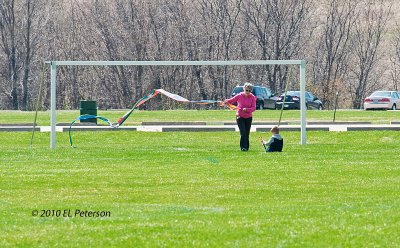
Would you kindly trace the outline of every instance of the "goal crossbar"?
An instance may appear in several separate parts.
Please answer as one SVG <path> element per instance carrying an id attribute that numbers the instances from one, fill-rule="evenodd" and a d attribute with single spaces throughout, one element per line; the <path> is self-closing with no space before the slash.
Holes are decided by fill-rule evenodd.
<path id="1" fill-rule="evenodd" d="M 306 144 L 306 115 L 305 92 L 305 83 L 306 75 L 305 60 L 232 60 L 230 61 L 46 61 L 45 63 L 50 64 L 50 77 L 51 81 L 50 96 L 50 121 L 51 125 L 50 130 L 50 148 L 55 149 L 56 147 L 56 96 L 57 66 L 194 66 L 198 65 L 203 66 L 203 65 L 218 66 L 232 66 L 239 65 L 237 66 L 250 65 L 298 65 L 300 70 L 300 96 L 301 128 L 301 144 Z"/>

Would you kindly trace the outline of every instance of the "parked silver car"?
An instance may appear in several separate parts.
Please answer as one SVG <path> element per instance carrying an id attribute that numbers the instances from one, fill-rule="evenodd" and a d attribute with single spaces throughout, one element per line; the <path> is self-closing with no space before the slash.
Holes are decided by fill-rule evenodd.
<path id="1" fill-rule="evenodd" d="M 371 95 L 364 99 L 364 110 L 379 109 L 391 109 L 393 110 L 400 109 L 400 98 L 397 92 L 398 91 L 376 91 L 371 94 Z"/>

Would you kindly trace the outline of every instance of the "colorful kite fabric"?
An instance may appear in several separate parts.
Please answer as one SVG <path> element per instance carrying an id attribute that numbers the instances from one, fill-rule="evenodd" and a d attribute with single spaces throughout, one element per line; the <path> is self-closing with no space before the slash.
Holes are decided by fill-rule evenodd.
<path id="1" fill-rule="evenodd" d="M 101 120 L 109 124 L 112 128 L 117 128 L 122 125 L 131 114 L 136 109 L 147 101 L 161 93 L 162 94 L 174 100 L 181 102 L 201 104 L 208 104 L 217 103 L 221 105 L 221 106 L 226 105 L 229 109 L 234 110 L 237 108 L 235 105 L 222 102 L 224 101 L 210 100 L 206 100 L 192 101 L 185 98 L 176 94 L 171 93 L 162 89 L 157 89 L 152 91 L 152 93 L 148 95 L 143 97 L 136 102 L 130 110 L 121 117 L 120 117 L 116 123 L 112 123 L 107 119 L 103 117 L 99 116 L 89 115 L 82 115 L 75 119 L 70 125 L 69 129 L 69 133 L 70 145 L 73 147 L 71 132 L 72 125 L 77 121 L 96 118 Z"/>
<path id="2" fill-rule="evenodd" d="M 72 126 L 75 122 L 79 120 L 79 121 L 84 120 L 91 119 L 95 119 L 93 118 L 99 119 L 107 123 L 111 126 L 113 125 L 109 120 L 105 118 L 100 116 L 90 115 L 81 115 L 72 122 L 71 122 L 68 133 L 69 135 L 69 139 L 71 147 L 74 147 L 72 141 L 71 130 Z"/>
<path id="3" fill-rule="evenodd" d="M 156 89 L 150 94 L 149 95 L 142 98 L 137 101 L 130 111 L 129 111 L 117 121 L 118 122 L 114 124 L 116 128 L 117 127 L 123 124 L 123 123 L 130 115 L 135 109 L 147 101 L 161 93 L 162 94 L 174 100 L 181 102 L 191 103 L 202 104 L 210 104 L 214 103 L 223 104 L 227 106 L 228 108 L 233 110 L 236 109 L 236 106 L 231 104 L 225 103 L 222 101 L 212 100 L 208 100 L 192 101 L 185 98 L 176 94 L 171 93 L 162 89 Z"/>

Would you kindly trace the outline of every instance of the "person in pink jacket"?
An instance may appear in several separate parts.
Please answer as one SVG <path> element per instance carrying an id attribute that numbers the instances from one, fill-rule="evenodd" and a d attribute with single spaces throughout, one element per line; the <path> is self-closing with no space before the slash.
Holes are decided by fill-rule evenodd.
<path id="1" fill-rule="evenodd" d="M 240 131 L 240 145 L 241 151 L 249 151 L 249 138 L 252 121 L 252 115 L 256 108 L 256 97 L 252 93 L 253 85 L 249 83 L 245 83 L 243 87 L 245 91 L 236 95 L 231 98 L 225 100 L 223 102 L 232 104 L 236 102 L 237 104 L 236 120 Z"/>

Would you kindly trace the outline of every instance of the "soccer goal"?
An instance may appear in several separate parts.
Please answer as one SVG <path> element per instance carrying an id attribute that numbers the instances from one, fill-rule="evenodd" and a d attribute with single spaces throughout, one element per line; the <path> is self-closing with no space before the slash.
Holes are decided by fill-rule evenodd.
<path id="1" fill-rule="evenodd" d="M 299 65 L 300 74 L 300 87 L 301 95 L 300 93 L 301 115 L 301 144 L 306 144 L 306 115 L 305 92 L 305 83 L 306 75 L 305 60 L 235 60 L 231 61 L 47 61 L 46 63 L 50 65 L 51 88 L 50 89 L 50 102 L 51 106 L 50 113 L 50 121 L 51 125 L 50 130 L 50 148 L 55 149 L 56 147 L 56 102 L 57 68 L 59 66 L 172 66 L 176 65 L 183 66 L 233 66 L 256 65 Z"/>

